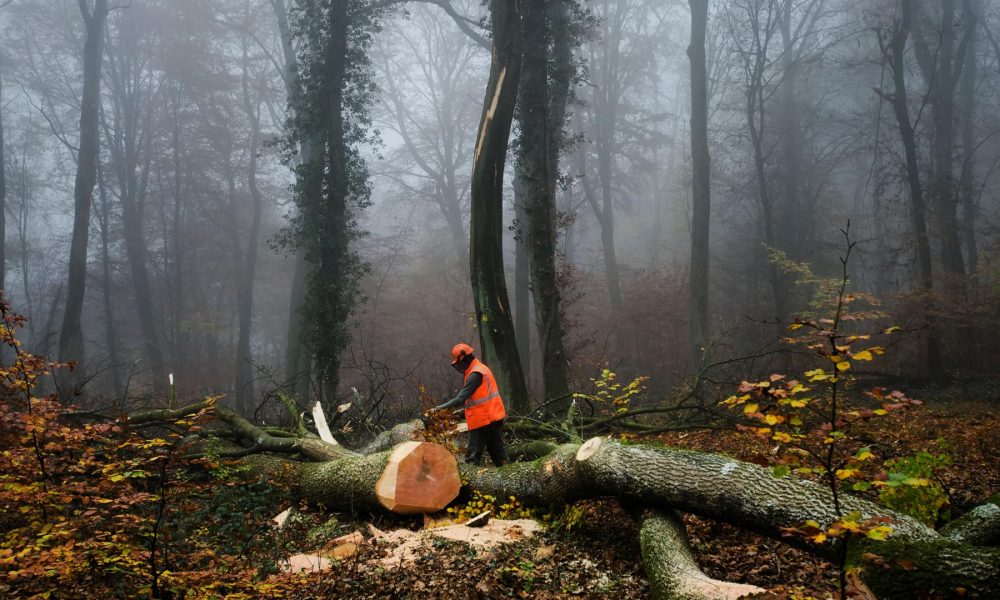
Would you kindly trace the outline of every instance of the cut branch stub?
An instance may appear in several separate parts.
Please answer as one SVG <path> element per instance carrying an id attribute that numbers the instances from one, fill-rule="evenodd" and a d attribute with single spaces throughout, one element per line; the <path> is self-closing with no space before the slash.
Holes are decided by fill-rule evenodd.
<path id="1" fill-rule="evenodd" d="M 458 495 L 461 485 L 456 458 L 445 448 L 437 444 L 421 442 L 406 442 L 396 447 L 390 454 L 387 465 L 375 487 L 375 492 L 380 504 L 390 511 L 400 514 L 413 514 L 437 512 L 445 507 Z"/>

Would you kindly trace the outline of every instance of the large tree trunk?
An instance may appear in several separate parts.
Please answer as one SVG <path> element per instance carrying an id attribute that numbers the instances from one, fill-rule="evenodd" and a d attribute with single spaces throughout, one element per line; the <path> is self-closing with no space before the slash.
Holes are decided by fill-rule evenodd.
<path id="1" fill-rule="evenodd" d="M 568 50 L 567 27 L 560 28 L 563 39 L 553 38 L 554 44 L 564 47 L 558 55 L 550 58 L 559 60 L 561 67 L 551 89 L 549 85 L 549 47 L 546 23 L 548 10 L 545 2 L 530 2 L 525 5 L 522 22 L 524 45 L 522 71 L 517 112 L 520 129 L 518 149 L 517 173 L 524 196 L 521 204 L 523 219 L 520 230 L 527 251 L 539 344 L 542 357 L 542 374 L 545 401 L 568 396 L 568 373 L 556 259 L 556 181 L 558 173 L 558 151 L 561 141 L 566 102 L 568 98 L 569 76 L 562 72 L 571 68 L 563 54 Z"/>
<path id="2" fill-rule="evenodd" d="M 59 341 L 59 360 L 64 361 L 75 361 L 79 364 L 65 381 L 73 388 L 80 383 L 85 365 L 84 344 L 82 326 L 82 312 L 85 293 L 90 217 L 94 188 L 96 181 L 100 147 L 98 122 L 100 102 L 100 85 L 105 23 L 108 13 L 107 0 L 95 0 L 94 8 L 90 10 L 86 1 L 81 0 L 80 8 L 86 32 L 83 54 L 83 91 L 81 103 L 80 138 L 74 194 L 74 220 L 70 254 L 66 304 Z"/>
<path id="3" fill-rule="evenodd" d="M 689 326 L 689 343 L 692 360 L 696 370 L 710 341 L 708 303 L 709 279 L 709 232 L 711 203 L 710 182 L 710 162 L 707 125 L 707 85 L 705 41 L 707 24 L 708 0 L 689 0 L 691 15 L 691 40 L 687 52 L 690 60 L 691 108 L 692 194 L 691 248 Z"/>
<path id="4" fill-rule="evenodd" d="M 493 0 L 491 10 L 494 32 L 491 70 L 475 147 L 471 189 L 470 266 L 472 287 L 483 358 L 491 367 L 498 381 L 498 385 L 514 412 L 523 413 L 529 409 L 529 400 L 515 338 L 506 283 L 502 249 L 503 213 L 503 177 L 510 131 L 519 79 L 521 41 L 518 6 L 514 0 Z"/>

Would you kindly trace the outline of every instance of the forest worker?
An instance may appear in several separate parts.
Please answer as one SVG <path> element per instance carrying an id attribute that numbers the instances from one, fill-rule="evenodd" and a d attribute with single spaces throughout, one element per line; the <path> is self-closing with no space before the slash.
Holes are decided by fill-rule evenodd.
<path id="1" fill-rule="evenodd" d="M 466 462 L 470 464 L 480 464 L 484 448 L 488 451 L 495 466 L 499 466 L 509 462 L 502 436 L 503 422 L 506 416 L 504 405 L 493 374 L 487 366 L 475 357 L 473 347 L 464 343 L 458 343 L 451 349 L 452 367 L 464 375 L 464 385 L 455 398 L 436 407 L 432 411 L 452 408 L 464 403 L 464 412 L 469 431 L 469 440 Z"/>

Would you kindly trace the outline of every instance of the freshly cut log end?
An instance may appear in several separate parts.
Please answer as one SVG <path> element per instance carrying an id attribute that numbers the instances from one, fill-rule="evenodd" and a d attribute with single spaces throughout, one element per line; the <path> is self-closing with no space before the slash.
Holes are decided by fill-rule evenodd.
<path id="1" fill-rule="evenodd" d="M 458 495 L 461 485 L 457 462 L 453 455 L 443 446 L 431 443 L 410 441 L 399 445 L 390 453 L 387 465 L 376 485 L 375 492 L 379 503 L 389 511 L 400 514 L 415 514 L 436 512 L 444 508 Z"/>
<path id="2" fill-rule="evenodd" d="M 596 437 L 588 440 L 582 444 L 576 454 L 576 460 L 582 462 L 588 459 L 597 452 L 604 438 L 600 437 Z"/>

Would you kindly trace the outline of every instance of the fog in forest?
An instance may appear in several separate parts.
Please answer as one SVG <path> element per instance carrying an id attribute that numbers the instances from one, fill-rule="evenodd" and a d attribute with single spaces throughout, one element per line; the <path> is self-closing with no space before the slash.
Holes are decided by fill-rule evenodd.
<path id="1" fill-rule="evenodd" d="M 285 393 L 304 408 L 319 398 L 331 414 L 350 402 L 339 422 L 362 432 L 412 417 L 454 393 L 462 382 L 449 366 L 451 345 L 468 341 L 515 388 L 504 396 L 519 411 L 567 399 L 609 368 L 623 382 L 643 375 L 649 401 L 716 405 L 740 380 L 797 364 L 781 340 L 791 325 L 828 319 L 845 273 L 856 331 L 899 330 L 879 347 L 887 354 L 876 364 L 855 364 L 860 375 L 920 382 L 977 381 L 995 375 L 1000 355 L 997 343 L 1000 131 L 1000 4 L 983 0 L 725 0 L 710 3 L 704 42 L 704 90 L 693 89 L 692 15 L 687 2 L 663 0 L 581 0 L 562 3 L 532 26 L 527 4 L 516 96 L 488 95 L 493 37 L 488 6 L 478 0 L 347 2 L 340 65 L 323 63 L 328 21 L 320 5 L 292 0 L 10 0 L 0 3 L 0 117 L 2 121 L 3 288 L 13 311 L 27 318 L 20 335 L 24 351 L 77 365 L 42 385 L 89 408 L 165 404 L 168 392 L 186 400 L 224 393 L 222 402 L 260 419 L 281 409 Z M 498 148 L 489 135 L 477 140 L 482 115 L 502 114 L 507 102 L 514 110 L 500 206 L 489 193 L 475 199 L 474 162 Z M 503 291 L 470 258 L 470 240 L 502 255 Z M 473 230 L 476 201 L 482 201 L 483 230 Z"/>

